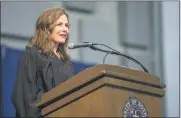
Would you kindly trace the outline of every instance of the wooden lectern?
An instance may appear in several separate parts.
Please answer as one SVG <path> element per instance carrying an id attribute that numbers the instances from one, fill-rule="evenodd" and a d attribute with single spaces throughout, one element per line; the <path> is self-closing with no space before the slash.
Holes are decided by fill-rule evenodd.
<path id="1" fill-rule="evenodd" d="M 46 117 L 132 117 L 136 116 L 147 117 L 162 117 L 162 98 L 164 95 L 164 91 L 165 85 L 161 85 L 158 77 L 149 74 L 142 71 L 111 65 L 101 64 L 103 65 L 99 65 L 92 67 L 88 68 L 69 79 L 43 95 L 40 103 L 36 106 L 42 109 L 42 115 Z"/>

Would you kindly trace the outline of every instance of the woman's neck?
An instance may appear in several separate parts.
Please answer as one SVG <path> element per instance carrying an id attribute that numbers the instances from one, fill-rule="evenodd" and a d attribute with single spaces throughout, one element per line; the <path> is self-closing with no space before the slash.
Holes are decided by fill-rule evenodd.
<path id="1" fill-rule="evenodd" d="M 58 43 L 54 43 L 54 47 L 53 51 L 59 58 L 60 56 L 58 52 L 57 52 L 59 44 Z"/>

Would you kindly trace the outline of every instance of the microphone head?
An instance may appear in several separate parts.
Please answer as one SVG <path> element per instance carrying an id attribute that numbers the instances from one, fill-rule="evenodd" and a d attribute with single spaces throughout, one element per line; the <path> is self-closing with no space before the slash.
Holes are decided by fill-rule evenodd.
<path id="1" fill-rule="evenodd" d="M 74 43 L 69 43 L 68 45 L 68 49 L 74 49 Z"/>

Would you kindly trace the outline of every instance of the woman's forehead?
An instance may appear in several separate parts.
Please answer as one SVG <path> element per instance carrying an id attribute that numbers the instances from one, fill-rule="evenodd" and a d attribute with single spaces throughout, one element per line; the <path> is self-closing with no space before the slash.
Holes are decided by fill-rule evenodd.
<path id="1" fill-rule="evenodd" d="M 61 15 L 57 21 L 55 22 L 58 23 L 69 23 L 68 19 L 66 15 Z"/>

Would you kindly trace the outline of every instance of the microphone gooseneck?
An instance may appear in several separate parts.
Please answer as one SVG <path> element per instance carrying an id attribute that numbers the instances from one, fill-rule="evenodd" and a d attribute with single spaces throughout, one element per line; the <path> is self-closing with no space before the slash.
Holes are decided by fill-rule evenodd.
<path id="1" fill-rule="evenodd" d="M 104 58 L 103 64 L 105 61 L 105 59 L 108 54 L 112 54 L 121 56 L 125 57 L 130 60 L 136 63 L 141 66 L 144 71 L 145 72 L 149 73 L 147 69 L 138 61 L 132 57 L 124 54 L 108 46 L 104 44 L 92 43 L 88 42 L 84 42 L 84 43 L 77 44 L 71 43 L 67 46 L 69 47 L 67 48 L 72 49 L 80 48 L 85 47 L 83 48 L 87 47 L 92 48 L 90 49 L 96 50 L 107 53 Z M 110 51 L 106 50 L 96 47 L 95 46 L 95 45 L 99 45 L 104 46 L 112 50 L 114 51 Z"/>
<path id="2" fill-rule="evenodd" d="M 83 48 L 88 47 L 93 47 L 91 46 L 96 45 L 98 44 L 90 43 L 81 43 L 77 44 L 71 43 L 69 45 L 68 43 L 68 48 L 71 49 L 81 48 L 85 47 Z"/>

